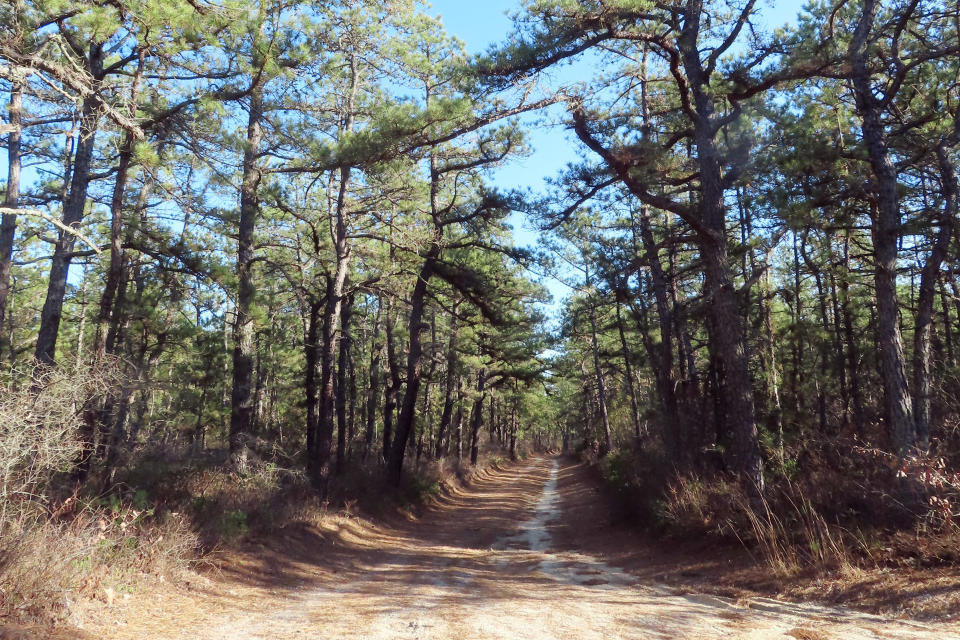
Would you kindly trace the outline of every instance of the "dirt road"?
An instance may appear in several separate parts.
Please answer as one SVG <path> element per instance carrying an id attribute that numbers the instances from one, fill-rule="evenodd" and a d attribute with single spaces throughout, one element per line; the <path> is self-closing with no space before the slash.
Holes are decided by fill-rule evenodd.
<path id="1" fill-rule="evenodd" d="M 578 530 L 602 536 L 602 528 L 584 526 L 583 518 L 592 516 L 576 507 L 593 488 L 583 481 L 583 468 L 544 458 L 479 477 L 469 488 L 443 498 L 439 506 L 417 521 L 381 528 L 345 517 L 319 531 L 307 527 L 284 538 L 283 542 L 231 560 L 214 580 L 198 580 L 187 589 L 131 596 L 97 610 L 79 613 L 76 622 L 93 637 L 114 640 L 140 638 L 198 640 L 294 639 L 298 638 L 424 640 L 472 638 L 522 640 L 573 639 L 784 639 L 960 639 L 960 628 L 952 625 L 903 622 L 847 611 L 761 599 L 738 602 L 664 586 L 607 564 L 596 556 L 568 549 Z"/>

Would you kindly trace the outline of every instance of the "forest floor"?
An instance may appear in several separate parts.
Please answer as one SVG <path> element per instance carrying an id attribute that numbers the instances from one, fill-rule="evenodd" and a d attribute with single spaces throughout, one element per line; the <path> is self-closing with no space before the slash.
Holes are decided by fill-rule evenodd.
<path id="1" fill-rule="evenodd" d="M 0 629 L 0 638 L 238 640 L 316 638 L 419 640 L 464 638 L 545 640 L 555 638 L 720 639 L 960 639 L 960 623 L 900 619 L 818 604 L 798 604 L 770 598 L 774 584 L 748 558 L 732 552 L 710 554 L 708 549 L 653 543 L 612 522 L 594 476 L 585 466 L 555 458 L 534 458 L 523 463 L 480 473 L 465 487 L 445 490 L 435 505 L 421 515 L 377 524 L 347 514 L 328 518 L 322 526 L 295 525 L 265 544 L 253 544 L 241 551 L 220 554 L 211 565 L 179 582 L 141 585 L 131 593 L 106 593 L 102 602 L 73 605 L 72 630 Z M 955 581 L 943 590 L 960 593 L 960 583 Z"/>

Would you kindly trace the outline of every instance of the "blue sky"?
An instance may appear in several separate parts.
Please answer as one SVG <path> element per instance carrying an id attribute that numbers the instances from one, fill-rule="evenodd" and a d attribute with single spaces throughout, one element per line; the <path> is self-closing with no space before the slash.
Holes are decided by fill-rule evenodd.
<path id="1" fill-rule="evenodd" d="M 527 157 L 515 159 L 494 174 L 494 181 L 497 187 L 504 189 L 529 187 L 535 191 L 544 191 L 544 180 L 554 176 L 569 163 L 576 161 L 583 150 L 561 126 L 545 127 L 530 127 L 527 140 L 534 151 Z M 491 45 L 502 42 L 512 28 L 512 21 L 507 14 L 518 12 L 521 6 L 521 0 L 485 0 L 479 3 L 460 0 L 433 0 L 430 13 L 441 16 L 446 31 L 464 41 L 469 53 L 481 53 Z M 794 22 L 804 3 L 796 0 L 761 0 L 761 15 L 766 26 L 770 29 Z M 522 246 L 535 244 L 538 233 L 519 214 L 512 218 L 515 241 Z M 548 313 L 554 315 L 559 311 L 561 299 L 570 293 L 570 289 L 552 278 L 545 282 L 554 298 L 553 304 L 549 306 Z M 532 116 L 524 121 L 533 121 Z"/>
<path id="2" fill-rule="evenodd" d="M 481 53 L 491 45 L 503 41 L 512 27 L 512 21 L 507 14 L 519 11 L 521 4 L 520 0 L 485 0 L 481 2 L 472 2 L 461 0 L 433 0 L 430 13 L 441 16 L 446 31 L 464 41 L 469 53 Z M 546 128 L 530 131 L 530 140 L 535 152 L 530 158 L 519 159 L 496 176 L 504 187 L 530 187 L 536 189 L 542 187 L 544 178 L 554 175 L 569 162 L 576 159 L 577 146 L 570 141 L 561 129 Z M 794 22 L 804 3 L 795 0 L 761 0 L 763 20 L 768 27 L 775 27 Z"/>

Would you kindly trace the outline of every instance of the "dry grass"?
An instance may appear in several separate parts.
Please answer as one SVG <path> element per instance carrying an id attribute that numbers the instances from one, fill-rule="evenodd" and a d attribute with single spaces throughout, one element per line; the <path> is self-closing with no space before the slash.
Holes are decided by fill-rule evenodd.
<path id="1" fill-rule="evenodd" d="M 3 560 L 0 569 L 0 619 L 27 621 L 55 621 L 68 617 L 75 602 L 83 598 L 113 599 L 116 595 L 132 589 L 142 575 L 176 576 L 187 564 L 196 546 L 196 538 L 184 518 L 170 515 L 159 522 L 143 512 L 128 508 L 117 510 L 90 507 L 61 521 L 55 519 L 18 523 L 8 523 L 3 538 Z"/>
<path id="2" fill-rule="evenodd" d="M 670 480 L 663 495 L 663 515 L 669 527 L 678 532 L 698 532 L 738 539 L 749 549 L 755 550 L 779 578 L 812 571 L 818 575 L 833 574 L 855 579 L 862 571 L 884 567 L 955 566 L 960 559 L 960 472 L 946 455 L 899 457 L 874 447 L 867 447 L 856 441 L 807 442 L 791 454 L 791 464 L 772 469 L 763 501 L 752 504 L 740 484 L 718 473 L 708 477 L 680 476 Z"/>
<path id="3" fill-rule="evenodd" d="M 716 479 L 709 483 L 681 475 L 669 486 L 665 501 L 666 518 L 676 528 L 684 531 L 697 530 L 738 539 L 748 548 L 757 550 L 770 569 L 778 576 L 791 576 L 805 569 L 856 571 L 858 554 L 854 550 L 862 545 L 838 525 L 830 525 L 799 486 L 786 482 L 767 493 L 758 506 L 752 504 L 746 492 L 740 484 L 727 479 Z"/>
<path id="4" fill-rule="evenodd" d="M 159 516 L 147 505 L 128 505 L 119 500 L 79 498 L 79 489 L 64 499 L 55 500 L 53 487 L 63 484 L 80 451 L 79 433 L 84 408 L 116 382 L 115 368 L 105 367 L 92 372 L 87 369 L 74 371 L 54 370 L 40 371 L 8 381 L 0 393 L 0 620 L 50 620 L 68 616 L 72 602 L 81 597 L 110 597 L 131 584 L 143 572 L 166 574 L 181 566 L 197 544 L 183 517 L 170 513 Z"/>

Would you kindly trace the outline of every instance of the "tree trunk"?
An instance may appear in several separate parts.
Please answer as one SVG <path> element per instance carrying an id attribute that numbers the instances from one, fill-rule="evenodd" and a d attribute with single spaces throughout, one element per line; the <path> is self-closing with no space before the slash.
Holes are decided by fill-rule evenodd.
<path id="1" fill-rule="evenodd" d="M 456 457 L 458 464 L 462 461 L 463 455 L 463 408 L 462 379 L 458 375 L 457 382 L 457 409 L 454 421 L 456 434 Z"/>
<path id="2" fill-rule="evenodd" d="M 483 414 L 484 389 L 486 377 L 486 372 L 482 370 L 477 374 L 476 396 L 473 406 L 471 416 L 471 441 L 470 462 L 474 467 L 478 463 L 479 447 L 479 434 L 482 424 Z"/>
<path id="3" fill-rule="evenodd" d="M 339 183 L 333 209 L 330 213 L 330 227 L 335 258 L 335 271 L 327 280 L 326 302 L 321 360 L 321 392 L 318 433 L 315 454 L 310 461 L 308 472 L 314 487 L 326 496 L 330 474 L 330 456 L 335 425 L 336 395 L 334 372 L 340 334 L 340 318 L 351 257 L 351 249 L 349 245 L 346 199 L 352 175 L 352 167 L 343 165 L 339 170 Z M 350 78 L 348 98 L 340 113 L 341 121 L 339 135 L 343 136 L 353 130 L 356 115 L 354 111 L 359 82 L 355 56 L 349 56 Z"/>
<path id="4" fill-rule="evenodd" d="M 794 416 L 802 416 L 806 411 L 804 394 L 799 382 L 803 377 L 804 333 L 803 328 L 803 298 L 801 274 L 797 232 L 793 231 L 791 235 L 792 241 L 793 275 L 791 338 L 791 347 L 792 365 L 789 380 L 789 392 L 793 399 L 794 411 Z"/>
<path id="5" fill-rule="evenodd" d="M 341 313 L 341 335 L 339 343 L 338 382 L 336 390 L 337 438 L 336 461 L 336 472 L 338 476 L 343 473 L 345 466 L 347 446 L 347 387 L 351 343 L 350 324 L 353 312 L 354 295 L 350 295 L 345 298 Z"/>
<path id="6" fill-rule="evenodd" d="M 672 307 L 668 289 L 670 284 L 660 262 L 659 253 L 652 229 L 648 207 L 642 207 L 639 223 L 640 237 L 644 248 L 646 263 L 650 270 L 650 282 L 652 286 L 659 323 L 660 344 L 648 349 L 650 353 L 658 395 L 660 399 L 663 413 L 663 432 L 666 446 L 672 459 L 677 462 L 680 458 L 683 439 L 683 427 L 681 423 L 676 395 L 676 385 L 673 355 L 673 333 L 674 323 Z"/>
<path id="7" fill-rule="evenodd" d="M 853 36 L 848 52 L 852 67 L 852 79 L 857 110 L 862 119 L 862 135 L 875 181 L 876 204 L 872 224 L 875 264 L 875 285 L 877 320 L 876 336 L 879 349 L 880 371 L 883 382 L 887 423 L 891 442 L 899 454 L 907 454 L 916 444 L 917 435 L 907 377 L 898 315 L 899 309 L 896 286 L 898 242 L 901 224 L 897 172 L 889 153 L 883 124 L 881 120 L 881 105 L 874 93 L 871 69 L 870 38 L 878 8 L 877 0 L 865 0 L 862 13 Z"/>
<path id="8" fill-rule="evenodd" d="M 588 300 L 589 308 L 589 319 L 591 331 L 591 346 L 597 386 L 597 398 L 602 424 L 604 438 L 600 452 L 600 457 L 604 456 L 612 450 L 612 439 L 606 399 L 606 388 L 601 363 L 597 331 L 597 316 L 595 303 Z M 589 290 L 591 286 L 588 257 L 584 255 L 585 286 Z"/>
<path id="9" fill-rule="evenodd" d="M 369 374 L 369 384 L 367 392 L 366 413 L 363 460 L 367 460 L 373 447 L 375 432 L 377 402 L 381 394 L 380 387 L 380 377 L 382 344 L 379 343 L 379 334 L 382 305 L 378 303 L 371 338 L 371 348 Z"/>
<path id="10" fill-rule="evenodd" d="M 308 461 L 315 456 L 317 434 L 319 423 L 319 386 L 317 376 L 318 362 L 321 350 L 320 344 L 321 304 L 318 300 L 310 303 L 304 347 L 305 353 L 304 386 L 306 401 L 306 446 Z"/>
<path id="11" fill-rule="evenodd" d="M 123 244 L 124 220 L 124 199 L 126 194 L 129 170 L 132 163 L 135 138 L 128 130 L 124 135 L 118 157 L 117 171 L 110 206 L 111 223 L 110 230 L 110 248 L 109 261 L 99 307 L 95 336 L 94 363 L 98 362 L 108 353 L 107 346 L 109 328 L 117 293 L 123 274 L 126 256 Z M 145 51 L 141 48 L 139 63 L 130 88 L 129 110 L 131 117 L 135 117 L 144 63 Z"/>
<path id="12" fill-rule="evenodd" d="M 511 407 L 510 424 L 508 437 L 509 439 L 509 454 L 511 461 L 517 461 L 517 435 L 518 431 L 517 416 L 517 411 L 515 403 Z"/>
<path id="13" fill-rule="evenodd" d="M 5 208 L 16 209 L 19 203 L 21 156 L 22 112 L 22 87 L 18 82 L 11 86 L 9 109 L 9 121 L 11 129 L 7 139 L 8 163 L 8 174 L 5 197 L 3 203 Z M 10 277 L 16 227 L 16 214 L 3 212 L 0 224 L 0 348 L 7 339 L 13 344 L 6 326 L 7 302 L 10 290 Z"/>
<path id="14" fill-rule="evenodd" d="M 930 351 L 935 288 L 940 275 L 941 265 L 947 254 L 953 234 L 954 225 L 958 212 L 957 199 L 958 195 L 957 176 L 945 142 L 936 147 L 944 200 L 944 209 L 931 252 L 922 270 L 915 325 L 913 374 L 914 382 L 914 409 L 917 443 L 922 450 L 928 449 L 931 429 L 931 356 Z"/>
<path id="15" fill-rule="evenodd" d="M 832 235 L 828 231 L 825 241 L 826 249 L 830 258 L 830 266 L 828 270 L 830 297 L 833 319 L 833 324 L 832 328 L 834 341 L 833 357 L 834 369 L 840 382 L 840 390 L 843 407 L 843 414 L 842 423 L 845 428 L 850 424 L 851 396 L 845 362 L 845 348 L 842 325 L 842 315 L 837 282 Z"/>
<path id="16" fill-rule="evenodd" d="M 779 391 L 779 379 L 775 338 L 772 323 L 772 315 L 768 296 L 772 296 L 770 282 L 769 269 L 765 269 L 766 293 L 759 296 L 760 311 L 763 320 L 767 343 L 767 373 L 769 392 L 772 404 L 771 417 L 771 429 L 776 435 L 776 443 L 780 453 L 781 463 L 783 460 L 783 448 L 784 444 L 783 433 L 782 410 Z M 766 297 L 768 302 L 763 302 Z"/>
<path id="17" fill-rule="evenodd" d="M 844 239 L 844 270 L 839 283 L 844 336 L 847 347 L 846 356 L 854 425 L 858 433 L 862 433 L 866 425 L 866 416 L 863 401 L 863 394 L 861 384 L 860 355 L 856 340 L 855 327 L 850 294 L 850 283 L 851 271 L 849 246 L 850 242 L 850 237 L 848 232 Z"/>
<path id="18" fill-rule="evenodd" d="M 817 394 L 819 425 L 820 434 L 827 434 L 827 399 L 826 388 L 829 383 L 829 368 L 830 362 L 828 342 L 821 337 L 817 337 L 817 353 L 819 361 L 820 375 L 814 380 Z M 816 261 L 809 256 L 807 249 L 808 237 L 806 231 L 801 238 L 800 251 L 805 264 L 814 277 L 821 325 L 824 331 L 829 331 L 830 325 L 827 309 L 827 300 L 821 271 Z"/>
<path id="19" fill-rule="evenodd" d="M 677 44 L 693 98 L 693 140 L 697 149 L 696 165 L 699 171 L 700 186 L 698 218 L 704 230 L 695 237 L 704 267 L 704 291 L 709 301 L 707 309 L 710 336 L 709 345 L 718 376 L 718 388 L 724 400 L 724 427 L 731 437 L 731 445 L 726 452 L 728 467 L 740 474 L 755 498 L 763 492 L 762 462 L 755 419 L 752 385 L 748 365 L 745 331 L 727 253 L 725 203 L 720 156 L 715 139 L 717 129 L 713 117 L 715 110 L 707 76 L 700 59 L 699 39 L 702 7 L 698 1 L 686 4 L 684 25 Z"/>
<path id="20" fill-rule="evenodd" d="M 621 311 L 621 305 L 618 299 L 616 303 L 616 313 L 618 330 L 625 367 L 625 382 L 627 387 L 631 405 L 631 416 L 633 421 L 635 438 L 638 440 L 644 435 L 642 427 L 638 401 L 634 384 L 634 376 L 632 362 L 632 356 L 629 349 L 625 335 Z"/>
<path id="21" fill-rule="evenodd" d="M 393 435 L 392 431 L 394 416 L 401 384 L 400 368 L 397 360 L 392 309 L 392 305 L 387 305 L 385 326 L 386 340 L 386 350 L 389 378 L 384 405 L 382 443 L 383 449 L 382 454 L 385 462 L 388 458 L 390 453 Z"/>
<path id="22" fill-rule="evenodd" d="M 346 440 L 347 444 L 346 459 L 350 460 L 354 458 L 354 444 L 356 440 L 356 428 L 357 410 L 359 390 L 357 382 L 357 376 L 354 353 L 351 350 L 347 355 L 347 362 L 348 374 L 347 378 L 349 396 L 347 410 L 347 429 Z"/>
<path id="23" fill-rule="evenodd" d="M 423 263 L 411 297 L 411 310 L 409 318 L 409 341 L 406 371 L 406 388 L 397 422 L 396 431 L 387 464 L 387 477 L 389 481 L 399 482 L 406 448 L 415 417 L 415 406 L 420 387 L 423 349 L 422 344 L 422 335 L 427 326 L 423 321 L 427 284 L 433 273 L 440 245 L 434 245 Z"/>
<path id="24" fill-rule="evenodd" d="M 35 358 L 39 363 L 51 366 L 55 364 L 56 348 L 68 274 L 76 238 L 73 234 L 60 231 L 55 245 L 50 268 L 46 298 L 41 312 L 40 323 L 35 352 Z M 91 166 L 99 120 L 99 108 L 98 99 L 94 94 L 83 100 L 80 123 L 69 193 L 64 202 L 62 222 L 65 227 L 78 228 L 84 216 L 88 187 L 91 176 Z M 102 80 L 104 54 L 101 45 L 91 43 L 89 53 L 89 72 L 97 83 Z"/>
<path id="25" fill-rule="evenodd" d="M 254 236 L 259 206 L 257 193 L 261 177 L 261 172 L 258 163 L 262 140 L 263 98 L 263 87 L 258 80 L 250 90 L 247 130 L 243 157 L 238 230 L 237 261 L 236 265 L 238 284 L 233 335 L 233 373 L 229 438 L 229 446 L 231 462 L 234 468 L 243 473 L 248 467 L 249 445 L 248 440 L 252 431 L 254 410 L 253 397 L 254 343 L 254 329 L 252 307 L 255 294 L 254 272 L 255 249 Z"/>
<path id="26" fill-rule="evenodd" d="M 457 349 L 458 327 L 458 319 L 456 314 L 458 306 L 455 302 L 453 309 L 453 315 L 451 319 L 450 334 L 448 341 L 446 364 L 446 373 L 444 402 L 438 429 L 434 456 L 438 459 L 445 457 L 446 452 L 445 440 L 451 423 L 459 378 Z"/>
<path id="27" fill-rule="evenodd" d="M 941 300 L 942 318 L 944 329 L 944 334 L 946 349 L 946 363 L 948 367 L 952 367 L 956 366 L 956 359 L 954 351 L 953 338 L 953 329 L 949 302 L 943 275 L 942 273 L 939 282 L 939 291 Z"/>

